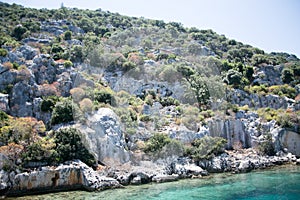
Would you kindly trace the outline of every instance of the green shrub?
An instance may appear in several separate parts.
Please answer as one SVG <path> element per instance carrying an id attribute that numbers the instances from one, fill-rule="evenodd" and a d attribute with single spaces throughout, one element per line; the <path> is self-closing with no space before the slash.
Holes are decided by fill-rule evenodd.
<path id="1" fill-rule="evenodd" d="M 2 48 L 0 48 L 0 56 L 4 57 L 7 56 L 8 53 L 7 50 L 6 50 Z"/>
<path id="2" fill-rule="evenodd" d="M 80 117 L 80 113 L 81 114 L 77 105 L 73 103 L 73 101 L 72 100 L 67 98 L 68 99 L 64 99 L 61 101 L 56 103 L 55 107 L 53 109 L 52 115 L 50 123 L 53 125 L 61 123 L 65 123 L 73 121 L 79 117 Z"/>
<path id="3" fill-rule="evenodd" d="M 195 160 L 209 159 L 215 156 L 224 152 L 224 146 L 227 142 L 224 138 L 220 137 L 203 136 L 205 137 L 198 139 L 197 139 L 192 143 L 192 147 L 186 149 L 185 153 L 186 155 L 191 157 Z"/>
<path id="4" fill-rule="evenodd" d="M 179 106 L 180 102 L 176 99 L 175 99 L 172 97 L 162 97 L 164 98 L 160 98 L 159 101 L 162 105 L 162 106 L 166 107 L 164 106 L 170 106 L 172 105 Z"/>
<path id="5" fill-rule="evenodd" d="M 96 90 L 94 94 L 94 100 L 99 103 L 103 103 L 113 105 L 115 103 L 115 99 L 112 93 L 112 92 L 105 90 Z"/>
<path id="6" fill-rule="evenodd" d="M 59 97 L 55 96 L 50 96 L 46 97 L 43 97 L 43 101 L 42 101 L 40 106 L 41 110 L 41 111 L 46 112 L 52 112 L 53 109 L 55 105 L 59 100 Z"/>
<path id="7" fill-rule="evenodd" d="M 147 122 L 151 121 L 151 117 L 148 115 L 141 115 L 140 117 L 140 121 Z"/>
<path id="8" fill-rule="evenodd" d="M 69 68 L 73 66 L 73 63 L 70 61 L 68 60 L 64 62 L 64 66 L 65 68 Z"/>
<path id="9" fill-rule="evenodd" d="M 57 153 L 57 158 L 55 159 L 59 162 L 62 162 L 75 159 L 79 159 L 83 162 L 90 166 L 94 166 L 96 163 L 96 161 L 94 157 L 87 149 L 83 144 L 82 142 L 81 135 L 80 131 L 74 128 L 63 128 L 56 131 L 55 130 L 54 137 L 54 142 L 56 146 L 55 149 Z"/>
<path id="10" fill-rule="evenodd" d="M 288 96 L 286 97 L 290 98 L 294 99 L 296 96 L 296 89 L 292 87 L 287 84 L 283 84 L 285 85 L 278 85 L 270 86 L 268 89 L 269 93 L 281 96 Z"/>
<path id="11" fill-rule="evenodd" d="M 0 124 L 1 126 L 1 122 L 6 121 L 8 118 L 8 116 L 4 111 L 0 110 Z"/>
<path id="12" fill-rule="evenodd" d="M 71 40 L 72 38 L 72 32 L 70 31 L 66 31 L 64 34 L 64 40 Z"/>
<path id="13" fill-rule="evenodd" d="M 26 147 L 26 151 L 24 151 L 22 155 L 22 159 L 24 162 L 23 166 L 24 164 L 25 168 L 27 164 L 29 162 L 44 162 L 48 164 L 52 164 L 55 160 L 55 157 L 56 153 L 54 149 L 54 144 L 52 141 L 48 141 L 43 139 L 40 139 L 40 140 L 34 143 L 33 143 Z"/>
<path id="14" fill-rule="evenodd" d="M 281 78 L 283 82 L 284 83 L 288 84 L 292 81 L 294 80 L 294 73 L 292 69 L 286 68 L 284 69 L 283 69 L 282 73 Z"/>
<path id="15" fill-rule="evenodd" d="M 272 135 L 270 134 L 268 134 L 264 136 L 264 141 L 260 142 L 258 146 L 258 149 L 261 154 L 270 156 L 274 156 L 275 154 L 275 150 L 274 145 L 272 141 Z"/>
<path id="16" fill-rule="evenodd" d="M 146 152 L 156 152 L 160 151 L 163 147 L 171 142 L 171 139 L 165 134 L 160 133 L 156 133 L 146 142 L 145 151 Z"/>

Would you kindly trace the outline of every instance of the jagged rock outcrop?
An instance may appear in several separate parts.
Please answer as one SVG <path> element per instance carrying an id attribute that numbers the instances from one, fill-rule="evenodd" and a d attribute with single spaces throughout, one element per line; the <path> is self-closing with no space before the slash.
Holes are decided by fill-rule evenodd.
<path id="1" fill-rule="evenodd" d="M 264 66 L 255 68 L 255 72 L 253 76 L 255 78 L 253 82 L 253 84 L 257 84 L 260 85 L 264 84 L 269 86 L 274 85 L 279 85 L 283 84 L 282 80 L 281 79 L 281 71 L 283 70 L 283 66 L 281 65 L 274 66 L 272 65 L 266 65 L 268 66 Z"/>
<path id="2" fill-rule="evenodd" d="M 127 145 L 125 139 L 118 116 L 109 108 L 101 108 L 95 113 L 87 117 L 87 125 L 78 125 L 79 130 L 83 133 L 85 142 L 87 147 L 95 156 L 97 160 L 102 162 L 106 164 L 116 165 L 117 163 L 121 164 L 130 161 L 130 154 L 127 150 Z"/>
<path id="3" fill-rule="evenodd" d="M 6 195 L 12 196 L 26 193 L 27 194 L 34 193 L 59 191 L 65 190 L 76 189 L 84 189 L 89 191 L 102 190 L 110 188 L 115 188 L 120 187 L 119 182 L 112 178 L 101 176 L 95 171 L 79 160 L 70 161 L 56 167 L 43 167 L 40 169 L 29 172 L 20 173 L 16 174 L 15 172 L 7 173 L 2 170 L 0 174 L 1 182 L 1 189 L 6 192 Z"/>
<path id="4" fill-rule="evenodd" d="M 262 95 L 254 93 L 250 94 L 242 90 L 238 89 L 234 89 L 229 92 L 228 97 L 232 104 L 236 104 L 240 106 L 244 106 L 247 105 L 250 107 L 257 108 L 263 108 L 270 107 L 268 108 L 278 109 L 280 108 L 285 109 L 289 108 L 295 110 L 297 110 L 298 106 L 296 106 L 297 102 L 295 102 L 295 100 L 287 98 L 288 97 L 283 97 L 276 95 L 268 94 L 270 95 Z"/>
<path id="5" fill-rule="evenodd" d="M 3 112 L 8 112 L 9 110 L 9 103 L 8 94 L 4 94 L 0 93 L 0 110 L 5 111 Z"/>
<path id="6" fill-rule="evenodd" d="M 180 177 L 178 178 L 188 178 L 202 176 L 207 176 L 208 174 L 206 170 L 204 170 L 200 167 L 193 163 L 192 163 L 190 159 L 182 158 L 180 158 L 170 164 L 167 168 L 167 172 L 169 175 L 176 174 Z"/>
<path id="7" fill-rule="evenodd" d="M 10 104 L 11 109 L 11 113 L 13 116 L 24 117 L 29 116 L 33 116 L 32 110 L 33 108 L 32 102 L 34 95 L 34 91 L 36 90 L 33 86 L 29 85 L 27 81 L 22 81 L 15 84 L 12 90 Z"/>
<path id="8" fill-rule="evenodd" d="M 237 152 L 228 152 L 221 155 L 213 158 L 209 160 L 202 160 L 198 163 L 201 168 L 205 169 L 209 172 L 215 173 L 226 172 L 233 172 L 238 173 L 243 172 L 247 172 L 251 171 L 255 169 L 263 169 L 265 168 L 288 163 L 296 162 L 297 160 L 296 156 L 290 153 L 285 154 L 285 153 L 280 152 L 275 156 L 262 156 L 258 154 L 254 149 L 248 149 L 241 152 L 235 151 Z"/>
<path id="9" fill-rule="evenodd" d="M 50 58 L 50 55 L 45 54 L 41 54 L 39 55 L 34 57 L 33 62 L 33 63 L 29 68 L 32 72 L 33 73 L 35 78 L 35 82 L 39 85 L 46 83 L 50 84 L 54 82 L 56 80 L 57 70 L 56 66 L 54 64 L 54 60 Z"/>
<path id="10" fill-rule="evenodd" d="M 299 157 L 300 155 L 300 146 L 298 141 L 300 141 L 300 134 L 293 131 L 283 129 L 283 130 L 280 131 L 277 138 L 278 138 L 279 144 L 281 145 L 281 149 L 283 149 L 285 148 L 290 152 L 295 155 Z"/>

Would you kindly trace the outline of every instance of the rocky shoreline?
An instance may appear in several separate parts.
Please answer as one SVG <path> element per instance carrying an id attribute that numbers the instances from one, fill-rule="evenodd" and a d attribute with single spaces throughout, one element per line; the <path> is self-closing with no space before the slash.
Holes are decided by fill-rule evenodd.
<path id="1" fill-rule="evenodd" d="M 187 158 L 179 158 L 175 159 L 171 162 L 164 162 L 141 161 L 139 165 L 132 165 L 128 163 L 114 168 L 105 167 L 100 170 L 94 170 L 79 160 L 69 161 L 56 167 L 51 166 L 43 167 L 34 170 L 30 172 L 19 173 L 13 172 L 8 173 L 3 170 L 0 173 L 0 193 L 2 197 L 11 196 L 21 196 L 35 194 L 75 190 L 98 191 L 107 189 L 120 188 L 129 185 L 137 185 L 151 183 L 151 182 L 158 183 L 174 181 L 186 178 L 199 178 L 207 176 L 211 173 L 222 173 L 226 172 L 237 173 L 243 173 L 258 169 L 264 169 L 287 164 L 300 164 L 300 160 L 290 153 L 285 153 L 281 152 L 274 156 L 261 156 L 257 154 L 254 149 L 245 149 L 238 151 L 227 151 L 221 155 L 215 157 L 209 160 L 203 160 L 196 163 Z"/>

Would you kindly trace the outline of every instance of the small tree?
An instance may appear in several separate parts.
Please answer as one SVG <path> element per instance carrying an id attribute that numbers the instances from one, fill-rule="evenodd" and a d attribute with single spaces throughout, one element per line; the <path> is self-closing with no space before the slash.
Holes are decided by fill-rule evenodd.
<path id="1" fill-rule="evenodd" d="M 19 25 L 17 26 L 13 29 L 12 36 L 16 38 L 18 40 L 24 39 L 23 38 L 24 34 L 27 32 L 27 28 L 22 26 L 23 25 Z"/>
<path id="2" fill-rule="evenodd" d="M 275 150 L 274 145 L 272 141 L 272 136 L 271 134 L 267 134 L 267 136 L 266 134 L 263 141 L 259 143 L 258 149 L 261 154 L 266 155 L 272 156 L 275 155 Z"/>
<path id="3" fill-rule="evenodd" d="M 230 85 L 234 85 L 232 86 L 237 87 L 241 84 L 242 78 L 243 78 L 242 73 L 239 72 L 233 69 L 230 69 L 226 74 L 226 76 L 224 80 L 224 82 Z"/>
<path id="4" fill-rule="evenodd" d="M 81 132 L 78 130 L 74 128 L 63 128 L 56 131 L 55 132 L 54 137 L 54 141 L 56 145 L 55 149 L 57 153 L 57 158 L 58 162 L 62 162 L 74 159 L 79 159 L 83 162 L 90 166 L 94 166 L 96 163 L 96 161 L 94 157 L 87 149 L 83 144 L 81 138 Z"/>
<path id="5" fill-rule="evenodd" d="M 70 31 L 66 31 L 64 34 L 64 40 L 71 40 L 72 38 L 72 32 Z"/>
<path id="6" fill-rule="evenodd" d="M 68 99 L 63 99 L 63 100 L 57 103 L 53 109 L 52 116 L 50 121 L 52 125 L 58 124 L 61 123 L 65 123 L 69 122 L 74 121 L 76 117 L 81 114 L 80 113 L 78 106 L 76 104 L 75 105 L 71 99 L 67 98 Z"/>
<path id="7" fill-rule="evenodd" d="M 203 138 L 197 139 L 192 143 L 192 148 L 188 149 L 188 150 L 186 153 L 190 155 L 193 159 L 198 160 L 205 159 L 209 159 L 223 152 L 224 152 L 224 145 L 225 145 L 227 141 L 223 138 L 219 137 L 215 137 L 205 136 Z"/>
<path id="8" fill-rule="evenodd" d="M 284 69 L 283 69 L 282 73 L 281 78 L 283 82 L 284 83 L 288 84 L 292 81 L 294 80 L 294 74 L 293 70 L 289 69 L 290 68 L 286 68 Z"/>
<path id="9" fill-rule="evenodd" d="M 193 69 L 187 66 L 179 66 L 177 69 L 178 72 L 180 72 L 188 83 L 190 88 L 194 94 L 196 98 L 198 103 L 198 107 L 201 112 L 206 106 L 207 108 L 208 101 L 210 97 L 209 90 L 206 82 L 202 76 L 194 71 Z"/>

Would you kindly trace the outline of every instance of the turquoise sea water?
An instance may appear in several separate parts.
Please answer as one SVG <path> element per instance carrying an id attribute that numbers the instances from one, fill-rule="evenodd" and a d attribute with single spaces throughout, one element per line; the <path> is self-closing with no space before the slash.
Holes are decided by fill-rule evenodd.
<path id="1" fill-rule="evenodd" d="M 16 198 L 19 200 L 39 199 L 40 200 L 81 199 L 90 199 L 94 200 L 98 199 L 113 200 L 193 200 L 204 199 L 247 200 L 252 200 L 256 199 L 263 200 L 300 200 L 300 166 L 289 166 L 287 167 L 282 167 L 270 170 L 259 171 L 243 174 L 217 174 L 205 179 L 191 179 L 181 180 L 176 182 L 156 184 L 150 184 L 138 186 L 128 186 L 124 189 L 107 190 L 100 192 L 85 192 L 81 191 L 65 192 L 42 195 L 31 196 Z"/>

